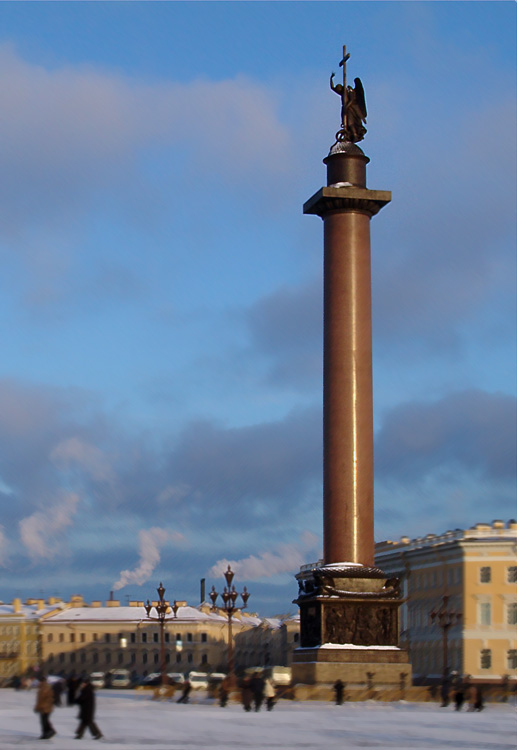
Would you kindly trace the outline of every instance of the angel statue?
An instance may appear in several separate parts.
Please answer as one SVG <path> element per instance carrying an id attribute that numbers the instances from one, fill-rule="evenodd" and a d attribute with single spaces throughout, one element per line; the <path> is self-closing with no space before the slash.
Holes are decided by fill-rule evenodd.
<path id="1" fill-rule="evenodd" d="M 364 90 L 361 80 L 357 78 L 354 79 L 355 87 L 334 84 L 334 80 L 335 73 L 333 72 L 330 77 L 330 88 L 339 95 L 342 101 L 341 114 L 341 129 L 337 135 L 337 140 L 353 142 L 356 143 L 362 140 L 367 131 L 365 126 L 367 114 Z"/>

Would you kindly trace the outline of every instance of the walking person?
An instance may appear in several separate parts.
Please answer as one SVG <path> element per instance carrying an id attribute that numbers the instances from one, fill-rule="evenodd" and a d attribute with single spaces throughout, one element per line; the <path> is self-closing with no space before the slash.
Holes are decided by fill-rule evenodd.
<path id="1" fill-rule="evenodd" d="M 459 686 L 456 691 L 454 696 L 455 708 L 456 711 L 460 711 L 464 702 L 465 698 L 463 687 Z"/>
<path id="2" fill-rule="evenodd" d="M 263 694 L 266 701 L 267 710 L 270 711 L 272 710 L 275 704 L 275 700 L 276 694 L 275 689 L 272 682 L 270 678 L 266 678 L 264 682 L 264 689 Z"/>
<path id="3" fill-rule="evenodd" d="M 54 696 L 52 688 L 47 681 L 45 676 L 41 674 L 34 711 L 40 714 L 41 728 L 42 733 L 39 739 L 49 739 L 55 735 L 56 731 L 50 722 L 49 718 L 54 706 Z"/>
<path id="4" fill-rule="evenodd" d="M 250 688 L 252 692 L 254 706 L 257 713 L 260 709 L 264 699 L 264 680 L 260 673 L 256 672 L 253 676 L 250 681 Z"/>
<path id="5" fill-rule="evenodd" d="M 248 713 L 251 709 L 251 706 L 253 695 L 250 684 L 250 678 L 244 677 L 241 683 L 241 698 L 244 710 Z"/>
<path id="6" fill-rule="evenodd" d="M 183 703 L 185 704 L 189 702 L 189 696 L 191 689 L 191 684 L 189 680 L 188 679 L 183 683 L 183 687 L 182 694 L 178 700 L 177 699 L 177 703 Z"/>
<path id="7" fill-rule="evenodd" d="M 95 739 L 99 739 L 103 736 L 94 720 L 95 710 L 95 699 L 94 688 L 86 677 L 82 682 L 79 694 L 76 699 L 76 702 L 79 706 L 79 718 L 80 722 L 76 732 L 75 739 L 81 739 L 86 728 L 89 728 L 91 734 Z"/>
<path id="8" fill-rule="evenodd" d="M 339 679 L 337 679 L 333 687 L 335 694 L 335 699 L 336 705 L 342 705 L 343 701 L 344 693 L 344 683 Z"/>

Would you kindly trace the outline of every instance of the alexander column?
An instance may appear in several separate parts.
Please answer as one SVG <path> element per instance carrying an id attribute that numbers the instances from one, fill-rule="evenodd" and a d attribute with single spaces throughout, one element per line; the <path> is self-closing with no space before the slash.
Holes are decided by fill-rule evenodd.
<path id="1" fill-rule="evenodd" d="M 300 683 L 327 683 L 339 678 L 360 684 L 367 681 L 367 674 L 377 675 L 380 683 L 392 686 L 411 675 L 407 655 L 398 648 L 398 608 L 400 604 L 399 582 L 395 579 L 388 580 L 382 571 L 374 567 L 373 498 L 373 425 L 370 221 L 391 199 L 391 192 L 373 190 L 366 188 L 366 165 L 370 160 L 356 143 L 364 139 L 367 112 L 363 87 L 359 78 L 355 78 L 353 88 L 346 83 L 346 65 L 350 56 L 343 46 L 343 82 L 335 84 L 332 72 L 329 86 L 341 98 L 341 126 L 325 162 L 327 169 L 327 184 L 304 204 L 304 213 L 320 215 L 324 223 L 324 343 L 323 422 L 324 453 L 323 472 L 324 559 L 322 566 L 302 570 L 298 576 L 301 629 L 300 649 L 294 651 L 293 680 Z"/>

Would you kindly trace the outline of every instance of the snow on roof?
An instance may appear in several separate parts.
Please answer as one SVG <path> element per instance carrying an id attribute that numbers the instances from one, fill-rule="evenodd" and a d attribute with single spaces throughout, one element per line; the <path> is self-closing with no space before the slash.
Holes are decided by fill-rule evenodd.
<path id="1" fill-rule="evenodd" d="M 144 607 L 126 606 L 118 606 L 114 607 L 74 607 L 46 618 L 46 624 L 83 621 L 92 622 L 110 621 L 115 622 L 139 622 L 144 621 L 151 622 L 148 618 Z M 176 620 L 180 622 L 193 622 L 197 621 L 226 622 L 226 617 L 221 616 L 214 613 L 204 613 L 192 606 L 186 606 L 178 608 Z"/>
<path id="2" fill-rule="evenodd" d="M 20 604 L 18 612 L 16 612 L 12 604 L 0 604 L 0 617 L 5 616 L 9 616 L 14 618 L 33 619 L 37 619 L 43 615 L 56 609 L 56 605 L 46 605 L 42 608 L 38 610 L 38 605 L 34 604 L 32 605 Z"/>

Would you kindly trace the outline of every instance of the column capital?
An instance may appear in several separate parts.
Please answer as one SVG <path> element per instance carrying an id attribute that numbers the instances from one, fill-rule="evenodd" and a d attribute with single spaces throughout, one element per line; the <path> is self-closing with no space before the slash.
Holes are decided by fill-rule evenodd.
<path id="1" fill-rule="evenodd" d="M 364 213 L 371 217 L 378 213 L 381 209 L 391 201 L 391 192 L 352 186 L 324 186 L 303 205 L 303 214 L 314 214 L 324 218 L 328 213 L 338 211 L 352 211 Z"/>

